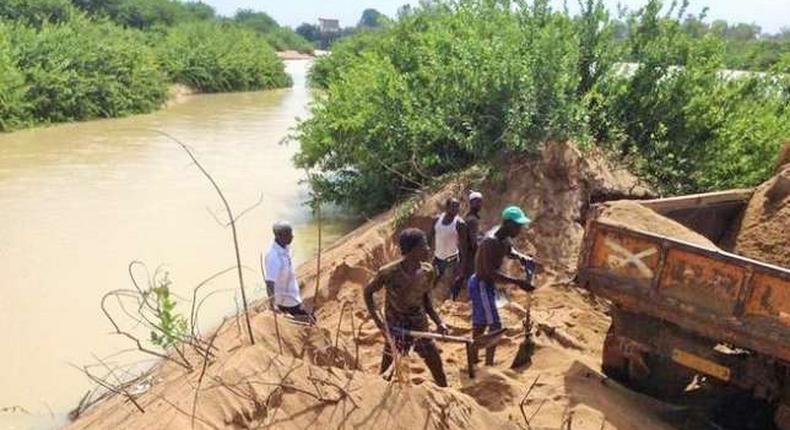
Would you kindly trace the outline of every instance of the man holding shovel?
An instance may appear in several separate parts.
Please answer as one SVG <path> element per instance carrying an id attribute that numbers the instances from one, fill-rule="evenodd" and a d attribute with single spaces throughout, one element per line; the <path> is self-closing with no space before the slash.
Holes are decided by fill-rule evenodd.
<path id="1" fill-rule="evenodd" d="M 438 349 L 431 338 L 415 338 L 409 335 L 409 331 L 428 332 L 428 316 L 432 319 L 441 334 L 446 334 L 448 330 L 433 307 L 431 296 L 431 290 L 435 283 L 436 275 L 431 265 L 426 262 L 430 256 L 430 250 L 425 233 L 420 229 L 410 228 L 400 232 L 399 243 L 402 259 L 381 268 L 373 280 L 364 288 L 364 297 L 367 308 L 378 328 L 384 332 L 386 338 L 381 365 L 381 373 L 387 372 L 393 362 L 393 346 L 400 354 L 407 354 L 413 345 L 417 353 L 423 358 L 437 385 L 447 387 L 446 378 Z M 373 295 L 381 289 L 385 290 L 384 312 L 386 324 L 376 310 Z"/>
<path id="2" fill-rule="evenodd" d="M 502 211 L 502 223 L 487 234 L 479 245 L 475 263 L 475 274 L 469 279 L 469 291 L 472 309 L 473 338 L 478 338 L 486 333 L 498 330 L 502 327 L 495 301 L 497 284 L 512 284 L 526 291 L 534 290 L 529 277 L 525 279 L 516 278 L 504 273 L 501 269 L 505 257 L 518 260 L 523 264 L 525 268 L 534 267 L 534 259 L 515 250 L 512 245 L 512 240 L 519 235 L 523 227 L 532 222 L 518 206 L 511 206 Z M 492 345 L 486 349 L 486 365 L 493 365 L 496 345 Z"/>

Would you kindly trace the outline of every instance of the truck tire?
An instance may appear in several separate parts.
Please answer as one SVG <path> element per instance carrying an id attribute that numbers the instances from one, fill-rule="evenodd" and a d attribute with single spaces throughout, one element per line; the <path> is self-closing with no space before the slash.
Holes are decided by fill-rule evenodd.
<path id="1" fill-rule="evenodd" d="M 647 368 L 647 372 L 631 373 L 630 377 L 635 389 L 646 394 L 662 399 L 669 400 L 675 399 L 683 395 L 686 389 L 693 379 L 694 373 L 688 369 L 680 365 L 675 363 L 670 359 L 654 354 L 645 353 L 642 358 Z"/>
<path id="2" fill-rule="evenodd" d="M 632 389 L 656 397 L 664 399 L 671 399 L 681 396 L 694 377 L 694 373 L 682 366 L 675 363 L 669 359 L 656 354 L 645 352 L 640 353 L 632 351 L 629 355 L 624 353 L 621 345 L 623 337 L 618 336 L 617 326 L 613 322 L 608 331 L 604 342 L 602 354 L 602 371 L 608 377 Z"/>
<path id="3" fill-rule="evenodd" d="M 604 341 L 602 355 L 602 372 L 608 377 L 623 384 L 628 384 L 628 358 L 622 353 L 616 333 L 614 322 L 612 322 L 608 330 Z"/>

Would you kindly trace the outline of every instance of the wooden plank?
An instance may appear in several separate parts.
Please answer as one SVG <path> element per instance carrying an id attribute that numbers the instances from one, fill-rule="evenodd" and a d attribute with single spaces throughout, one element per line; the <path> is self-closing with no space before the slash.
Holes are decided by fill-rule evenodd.
<path id="1" fill-rule="evenodd" d="M 473 342 L 471 338 L 457 336 L 445 335 L 437 333 L 427 332 L 408 330 L 403 330 L 404 334 L 415 338 L 419 338 L 428 339 L 451 342 L 455 343 L 470 344 Z"/>
<path id="2" fill-rule="evenodd" d="M 712 206 L 737 202 L 742 202 L 745 204 L 751 197 L 753 193 L 754 189 L 737 189 L 731 190 L 689 195 L 648 200 L 640 200 L 638 203 L 660 213 L 687 208 L 701 208 L 705 206 Z"/>

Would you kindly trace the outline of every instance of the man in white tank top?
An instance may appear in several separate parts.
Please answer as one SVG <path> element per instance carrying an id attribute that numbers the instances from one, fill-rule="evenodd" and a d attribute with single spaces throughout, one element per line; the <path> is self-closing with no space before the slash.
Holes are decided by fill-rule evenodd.
<path id="1" fill-rule="evenodd" d="M 460 268 L 461 252 L 465 251 L 459 248 L 460 241 L 460 237 L 465 234 L 466 224 L 459 215 L 460 209 L 460 203 L 458 199 L 454 198 L 448 198 L 445 204 L 445 212 L 435 217 L 429 235 L 429 243 L 433 246 L 434 254 L 433 264 L 437 274 L 437 279 L 441 279 L 444 275 L 448 268 L 452 268 L 453 283 L 460 282 Z"/>

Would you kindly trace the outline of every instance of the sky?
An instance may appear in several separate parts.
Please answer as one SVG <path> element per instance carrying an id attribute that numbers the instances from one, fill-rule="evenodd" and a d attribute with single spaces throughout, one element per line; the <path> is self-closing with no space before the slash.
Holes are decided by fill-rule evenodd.
<path id="1" fill-rule="evenodd" d="M 222 15 L 232 15 L 238 8 L 246 8 L 267 12 L 281 24 L 295 27 L 304 22 L 316 23 L 319 17 L 338 18 L 342 26 L 354 26 L 365 8 L 374 8 L 389 16 L 394 16 L 399 7 L 406 3 L 416 4 L 418 1 L 400 0 L 230 0 L 201 0 L 211 5 Z M 783 27 L 790 27 L 790 0 L 690 0 L 689 12 L 697 14 L 706 6 L 710 7 L 707 20 L 722 19 L 732 22 L 754 23 L 762 27 L 763 31 L 773 33 L 777 32 Z M 632 9 L 640 8 L 647 0 L 603 0 L 610 10 L 615 11 L 618 2 Z M 568 0 L 569 7 L 573 11 L 578 2 L 574 0 Z M 562 0 L 551 0 L 558 7 L 562 7 Z M 664 1 L 669 4 L 670 0 Z"/>

